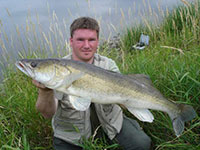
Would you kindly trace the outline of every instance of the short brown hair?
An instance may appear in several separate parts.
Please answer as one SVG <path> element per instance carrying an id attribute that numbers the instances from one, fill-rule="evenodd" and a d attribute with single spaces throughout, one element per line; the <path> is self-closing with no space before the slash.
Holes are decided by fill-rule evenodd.
<path id="1" fill-rule="evenodd" d="M 97 34 L 97 37 L 99 37 L 99 31 L 100 29 L 98 23 L 95 19 L 88 17 L 81 17 L 76 19 L 75 19 L 71 25 L 70 28 L 70 33 L 71 37 L 73 37 L 74 31 L 78 29 L 87 29 L 96 30 Z"/>

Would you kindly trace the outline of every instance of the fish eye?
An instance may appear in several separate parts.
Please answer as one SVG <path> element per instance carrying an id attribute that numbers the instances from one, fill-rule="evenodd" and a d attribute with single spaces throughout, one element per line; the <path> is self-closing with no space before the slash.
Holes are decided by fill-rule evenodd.
<path id="1" fill-rule="evenodd" d="M 37 65 L 37 63 L 35 62 L 31 62 L 30 66 L 31 64 L 31 67 L 35 68 Z"/>

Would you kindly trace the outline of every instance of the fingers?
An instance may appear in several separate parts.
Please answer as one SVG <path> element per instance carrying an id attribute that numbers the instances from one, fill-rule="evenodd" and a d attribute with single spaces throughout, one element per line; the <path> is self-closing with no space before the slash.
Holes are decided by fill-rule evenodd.
<path id="1" fill-rule="evenodd" d="M 49 89 L 46 87 L 44 87 L 46 86 L 41 83 L 35 80 L 32 80 L 32 82 L 37 88 L 44 89 Z"/>

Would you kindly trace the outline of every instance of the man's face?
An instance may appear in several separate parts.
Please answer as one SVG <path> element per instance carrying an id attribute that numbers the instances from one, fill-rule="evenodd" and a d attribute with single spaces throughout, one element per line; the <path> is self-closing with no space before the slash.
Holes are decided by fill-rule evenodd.
<path id="1" fill-rule="evenodd" d="M 72 50 L 72 56 L 74 60 L 79 61 L 90 63 L 92 63 L 94 56 L 95 52 L 96 53 L 99 41 L 97 36 L 97 32 L 95 30 L 85 29 L 78 29 L 74 31 L 73 37 L 70 38 L 70 43 Z"/>

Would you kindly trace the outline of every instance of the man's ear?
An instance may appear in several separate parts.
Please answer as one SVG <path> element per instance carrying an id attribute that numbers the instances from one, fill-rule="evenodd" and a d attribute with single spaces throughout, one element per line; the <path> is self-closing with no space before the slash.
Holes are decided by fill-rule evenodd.
<path id="1" fill-rule="evenodd" d="M 98 46 L 99 44 L 99 38 L 97 38 Z"/>
<path id="2" fill-rule="evenodd" d="M 73 40 L 73 38 L 71 37 L 69 39 L 70 45 L 71 47 Z"/>

